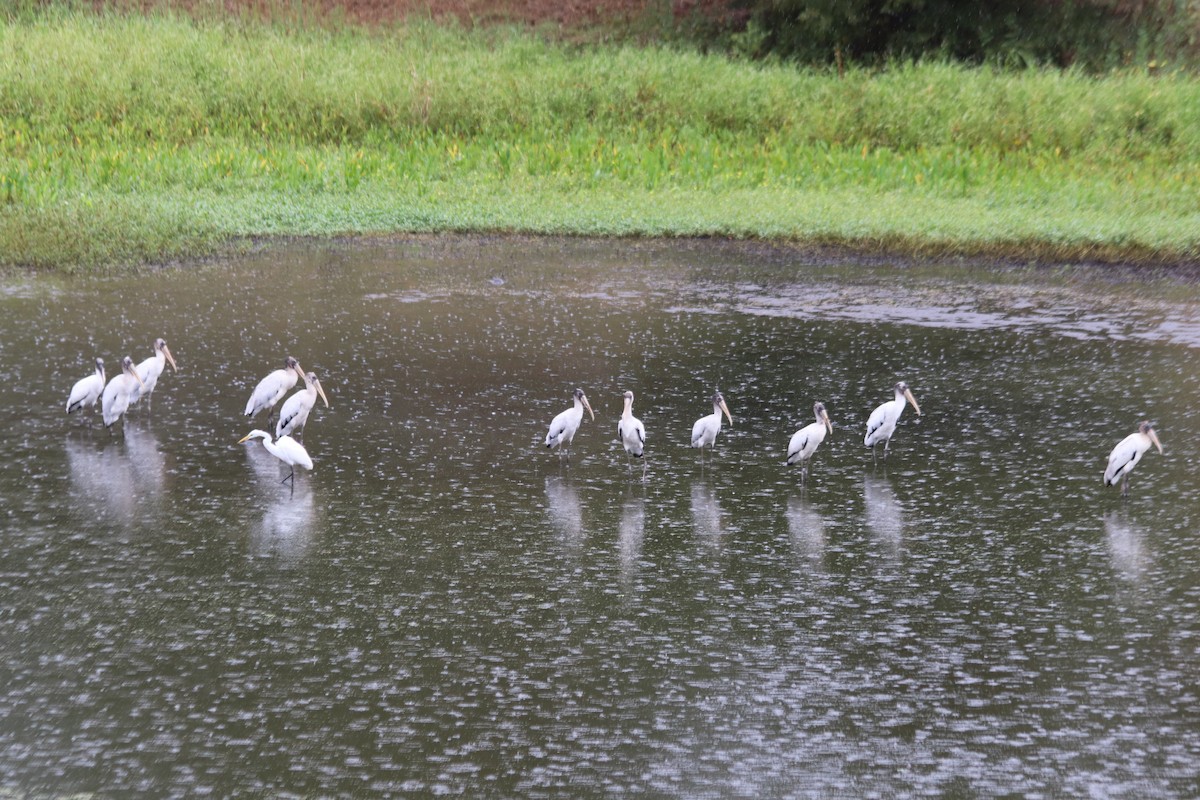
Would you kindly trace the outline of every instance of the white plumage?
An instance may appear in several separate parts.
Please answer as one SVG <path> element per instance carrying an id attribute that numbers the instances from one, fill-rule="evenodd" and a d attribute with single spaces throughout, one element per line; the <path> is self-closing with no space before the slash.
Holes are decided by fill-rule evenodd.
<path id="1" fill-rule="evenodd" d="M 303 428 L 318 396 L 323 400 L 328 409 L 329 404 L 326 396 L 314 372 L 309 372 L 304 376 L 306 388 L 295 393 L 286 400 L 281 410 L 276 428 L 276 436 L 290 436 Z"/>
<path id="2" fill-rule="evenodd" d="M 576 388 L 573 393 L 573 406 L 555 416 L 550 425 L 545 441 L 546 449 L 554 449 L 561 446 L 565 451 L 570 445 L 582 422 L 585 407 L 594 422 L 594 413 L 582 389 Z"/>
<path id="3" fill-rule="evenodd" d="M 631 391 L 626 391 L 623 396 L 624 400 L 624 407 L 621 419 L 618 424 L 618 435 L 627 454 L 633 457 L 642 458 L 644 454 L 645 434 L 644 425 L 640 420 L 633 416 L 632 407 L 634 396 Z"/>
<path id="4" fill-rule="evenodd" d="M 894 399 L 879 406 L 873 411 L 868 420 L 864 445 L 873 448 L 881 441 L 885 443 L 885 459 L 889 451 L 890 441 L 907 402 L 911 403 L 920 417 L 921 411 L 908 386 L 902 381 L 895 384 L 894 388 Z"/>
<path id="5" fill-rule="evenodd" d="M 786 463 L 790 466 L 800 462 L 802 471 L 802 479 L 807 476 L 811 458 L 828 433 L 832 434 L 832 425 L 824 405 L 820 402 L 815 402 L 813 409 L 816 421 L 802 428 L 791 437 L 788 448 Z"/>
<path id="6" fill-rule="evenodd" d="M 65 411 L 70 414 L 77 410 L 81 411 L 86 407 L 94 407 L 95 402 L 100 398 L 105 386 L 104 362 L 102 358 L 95 358 L 95 365 L 96 369 L 94 373 L 76 382 L 70 392 Z"/>
<path id="7" fill-rule="evenodd" d="M 304 374 L 295 358 L 287 356 L 284 368 L 273 371 L 260 381 L 253 392 L 246 406 L 244 414 L 248 417 L 253 417 L 265 409 L 269 411 L 297 382 Z"/>
<path id="8" fill-rule="evenodd" d="M 721 393 L 717 392 L 712 396 L 713 413 L 701 418 L 694 423 L 691 434 L 691 444 L 693 448 L 715 447 L 715 442 L 722 426 L 722 413 L 729 419 L 729 425 L 733 425 L 731 415 Z"/>
<path id="9" fill-rule="evenodd" d="M 291 468 L 288 476 L 280 482 L 285 482 L 294 478 L 294 467 L 299 466 L 308 470 L 313 470 L 313 463 L 304 447 L 289 436 L 283 436 L 273 441 L 270 433 L 255 428 L 238 442 L 240 444 L 254 438 L 262 438 L 265 449 Z"/>
<path id="10" fill-rule="evenodd" d="M 157 338 L 153 345 L 154 355 L 138 364 L 135 369 L 142 383 L 133 393 L 130 400 L 131 403 L 136 403 L 141 397 L 146 396 L 152 402 L 152 395 L 158 379 L 164 370 L 165 364 L 169 362 L 173 370 L 177 371 L 176 363 L 164 338 Z"/>
<path id="11" fill-rule="evenodd" d="M 127 356 L 122 359 L 122 372 L 111 379 L 105 388 L 102 397 L 102 410 L 105 427 L 109 428 L 118 421 L 127 409 L 133 393 L 142 384 L 136 372 L 131 358 Z"/>
<path id="12" fill-rule="evenodd" d="M 1143 420 L 1139 425 L 1138 431 L 1126 437 L 1112 450 L 1104 476 L 1104 485 L 1115 486 L 1118 481 L 1122 479 L 1122 495 L 1128 495 L 1129 474 L 1153 444 L 1162 455 L 1163 450 L 1151 423 Z"/>

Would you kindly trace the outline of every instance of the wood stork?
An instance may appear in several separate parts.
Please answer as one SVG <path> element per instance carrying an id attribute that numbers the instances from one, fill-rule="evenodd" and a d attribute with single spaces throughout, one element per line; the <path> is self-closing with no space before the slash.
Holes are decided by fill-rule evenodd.
<path id="1" fill-rule="evenodd" d="M 628 456 L 639 458 L 644 458 L 645 431 L 643 423 L 633 415 L 632 408 L 634 396 L 630 390 L 623 393 L 624 405 L 622 416 L 618 424 L 618 436 Z M 647 466 L 643 461 L 643 476 Z"/>
<path id="2" fill-rule="evenodd" d="M 306 388 L 295 393 L 287 399 L 281 409 L 276 429 L 276 437 L 289 436 L 304 428 L 308 417 L 319 395 L 328 409 L 329 404 L 326 396 L 315 373 L 309 372 L 304 375 Z"/>
<path id="3" fill-rule="evenodd" d="M 801 472 L 802 482 L 807 478 L 811 459 L 818 447 L 823 441 L 827 433 L 832 434 L 832 425 L 824 405 L 820 402 L 816 402 L 813 407 L 816 422 L 810 424 L 799 430 L 791 437 L 788 448 L 786 461 L 787 465 L 801 464 Z"/>
<path id="4" fill-rule="evenodd" d="M 268 422 L 273 414 L 270 410 L 290 389 L 294 387 L 299 379 L 304 377 L 304 373 L 295 358 L 288 356 L 285 361 L 285 367 L 274 371 L 269 374 L 259 382 L 247 404 L 244 412 L 245 416 L 252 418 L 264 409 L 268 410 Z"/>
<path id="5" fill-rule="evenodd" d="M 118 421 L 127 409 L 133 392 L 141 386 L 141 380 L 136 371 L 131 357 L 127 356 L 122 359 L 122 373 L 115 376 L 109 381 L 104 390 L 102 397 L 102 411 L 105 427 L 110 428 Z"/>
<path id="6" fill-rule="evenodd" d="M 715 449 L 715 442 L 722 426 L 722 413 L 729 419 L 729 425 L 733 425 L 732 417 L 721 394 L 718 390 L 712 397 L 713 413 L 701 418 L 694 423 L 691 434 L 691 447 L 701 449 L 701 457 L 703 457 L 703 447 L 708 446 Z"/>
<path id="7" fill-rule="evenodd" d="M 1150 422 L 1144 421 L 1139 424 L 1137 431 L 1124 438 L 1111 452 L 1104 475 L 1104 485 L 1115 486 L 1122 479 L 1122 496 L 1128 496 L 1129 474 L 1152 444 L 1162 455 L 1163 449 Z"/>
<path id="8" fill-rule="evenodd" d="M 136 403 L 143 396 L 147 397 L 148 403 L 152 402 L 152 395 L 158 379 L 164 370 L 165 364 L 169 362 L 173 370 L 177 372 L 177 366 L 164 338 L 155 339 L 153 347 L 154 355 L 138 364 L 135 369 L 143 384 L 133 394 L 130 400 L 131 404 Z"/>
<path id="9" fill-rule="evenodd" d="M 594 413 L 582 389 L 576 388 L 573 393 L 573 407 L 562 412 L 555 416 L 550 425 L 545 441 L 546 449 L 554 449 L 561 446 L 566 453 L 583 419 L 583 410 L 586 408 L 594 422 Z"/>
<path id="10" fill-rule="evenodd" d="M 77 410 L 81 411 L 86 407 L 94 407 L 96 401 L 100 398 L 105 386 L 105 379 L 104 362 L 102 358 L 95 358 L 95 365 L 96 369 L 94 373 L 76 382 L 71 391 L 67 402 L 66 409 L 68 415 Z"/>
<path id="11" fill-rule="evenodd" d="M 313 470 L 313 463 L 304 447 L 289 436 L 282 436 L 273 441 L 270 433 L 255 428 L 238 442 L 240 444 L 255 438 L 261 438 L 267 451 L 290 467 L 289 475 L 284 478 L 281 483 L 294 479 L 294 467 L 299 466 L 308 470 Z"/>
<path id="12" fill-rule="evenodd" d="M 865 446 L 871 447 L 874 455 L 876 445 L 882 440 L 885 445 L 885 459 L 889 451 L 890 441 L 907 402 L 911 403 L 920 417 L 921 411 L 907 384 L 901 381 L 894 385 L 894 399 L 879 406 L 871 413 L 867 425 L 867 431 L 864 441 Z"/>

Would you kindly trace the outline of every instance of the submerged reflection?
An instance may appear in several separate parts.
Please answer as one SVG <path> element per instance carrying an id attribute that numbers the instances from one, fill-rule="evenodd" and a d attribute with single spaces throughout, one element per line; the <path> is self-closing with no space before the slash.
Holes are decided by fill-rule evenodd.
<path id="1" fill-rule="evenodd" d="M 251 551 L 257 555 L 271 555 L 279 557 L 282 561 L 292 563 L 302 560 L 311 549 L 317 528 L 315 516 L 317 512 L 311 484 L 301 481 L 288 492 L 270 501 L 260 523 L 251 534 Z"/>
<path id="2" fill-rule="evenodd" d="M 124 448 L 132 467 L 135 480 L 135 490 L 140 497 L 159 497 L 165 488 L 167 475 L 166 460 L 158 437 L 151 429 L 129 426 L 127 421 L 124 433 Z"/>
<path id="3" fill-rule="evenodd" d="M 1113 569 L 1121 578 L 1134 583 L 1143 582 L 1153 566 L 1153 555 L 1146 545 L 1144 529 L 1126 517 L 1124 513 L 1119 511 L 1109 511 L 1102 517 L 1107 539 L 1107 544 Z"/>
<path id="4" fill-rule="evenodd" d="M 547 513 L 551 522 L 569 544 L 581 544 L 583 537 L 582 506 L 577 489 L 568 479 L 560 476 L 548 476 L 545 481 L 545 490 L 547 501 Z"/>
<path id="5" fill-rule="evenodd" d="M 707 482 L 701 480 L 693 483 L 691 489 L 691 511 L 693 524 L 696 534 L 703 537 L 719 537 L 722 532 L 721 508 L 715 492 Z"/>
<path id="6" fill-rule="evenodd" d="M 640 558 L 644 536 L 646 514 L 644 497 L 629 496 L 622 505 L 618 528 L 618 550 L 621 573 L 623 578 L 628 579 L 635 573 L 637 564 Z"/>
<path id="7" fill-rule="evenodd" d="M 123 439 L 116 440 L 106 434 L 94 437 L 73 431 L 64 442 L 68 469 L 77 498 L 91 514 L 97 517 L 110 516 L 128 525 L 137 519 L 139 504 L 161 497 L 166 481 L 166 460 L 155 433 L 131 426 L 125 429 Z"/>
<path id="8" fill-rule="evenodd" d="M 808 501 L 803 496 L 793 495 L 788 498 L 786 517 L 791 540 L 797 554 L 809 561 L 815 569 L 823 568 L 826 545 L 826 532 L 827 522 L 823 516 L 809 505 Z"/>
<path id="9" fill-rule="evenodd" d="M 865 521 L 868 528 L 872 533 L 893 551 L 898 551 L 902 544 L 902 537 L 905 523 L 903 511 L 888 480 L 883 477 L 867 474 L 864 478 L 864 493 Z"/>

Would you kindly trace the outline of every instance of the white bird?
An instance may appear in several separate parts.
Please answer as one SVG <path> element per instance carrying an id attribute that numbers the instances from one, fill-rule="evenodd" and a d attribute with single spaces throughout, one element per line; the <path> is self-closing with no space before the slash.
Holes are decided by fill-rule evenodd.
<path id="1" fill-rule="evenodd" d="M 907 384 L 902 381 L 895 384 L 894 389 L 894 399 L 879 406 L 871 413 L 867 423 L 867 431 L 864 441 L 865 446 L 871 447 L 874 455 L 874 448 L 882 440 L 885 445 L 885 459 L 889 451 L 890 441 L 907 402 L 911 403 L 920 417 L 921 411 Z"/>
<path id="2" fill-rule="evenodd" d="M 127 356 L 122 359 L 122 373 L 115 376 L 109 381 L 104 390 L 102 397 L 102 412 L 105 425 L 108 429 L 119 420 L 128 407 L 133 392 L 141 386 L 141 379 L 137 374 L 131 357 Z"/>
<path id="3" fill-rule="evenodd" d="M 281 409 L 276 428 L 276 437 L 288 436 L 303 428 L 318 396 L 323 400 L 327 409 L 329 404 L 326 396 L 314 372 L 309 372 L 304 376 L 306 388 L 295 393 L 287 399 Z"/>
<path id="4" fill-rule="evenodd" d="M 691 434 L 691 448 L 701 448 L 701 456 L 705 445 L 715 449 L 715 442 L 722 426 L 722 412 L 732 425 L 732 418 L 721 393 L 717 391 L 712 397 L 713 413 L 698 420 L 694 423 Z"/>
<path id="5" fill-rule="evenodd" d="M 94 373 L 76 382 L 71 390 L 67 404 L 66 409 L 68 415 L 77 410 L 82 411 L 86 407 L 94 407 L 95 402 L 100 398 L 105 386 L 105 379 L 104 362 L 102 358 L 95 358 L 95 365 L 96 369 Z"/>
<path id="6" fill-rule="evenodd" d="M 143 384 L 131 396 L 130 403 L 136 403 L 143 396 L 147 396 L 148 402 L 152 402 L 152 395 L 158 379 L 164 370 L 165 364 L 169 362 L 174 372 L 178 370 L 176 364 L 164 338 L 158 338 L 154 343 L 153 348 L 156 354 L 138 364 L 135 369 Z"/>
<path id="7" fill-rule="evenodd" d="M 643 423 L 633 415 L 632 408 L 634 396 L 631 391 L 625 391 L 623 395 L 624 401 L 624 409 L 618 425 L 618 435 L 628 456 L 644 458 L 645 431 Z M 646 466 L 644 461 L 643 473 L 645 473 Z"/>
<path id="8" fill-rule="evenodd" d="M 264 409 L 268 410 L 268 422 L 272 414 L 270 410 L 297 382 L 304 374 L 295 358 L 287 356 L 284 368 L 273 371 L 259 382 L 247 404 L 244 412 L 245 416 L 252 418 Z"/>
<path id="9" fill-rule="evenodd" d="M 1115 486 L 1118 481 L 1123 478 L 1122 487 L 1122 496 L 1128 495 L 1129 474 L 1152 444 L 1157 448 L 1159 453 L 1163 454 L 1163 449 L 1150 422 L 1144 421 L 1138 425 L 1138 431 L 1126 437 L 1112 450 L 1104 476 L 1104 486 Z"/>
<path id="10" fill-rule="evenodd" d="M 788 448 L 786 462 L 789 466 L 800 462 L 802 481 L 808 476 L 810 461 L 818 447 L 823 441 L 827 433 L 832 434 L 832 425 L 824 405 L 820 402 L 816 402 L 813 407 L 816 422 L 810 424 L 799 430 L 791 437 Z"/>
<path id="11" fill-rule="evenodd" d="M 238 442 L 240 444 L 254 438 L 262 438 L 264 446 L 270 453 L 290 467 L 289 475 L 280 482 L 294 481 L 294 467 L 299 466 L 309 470 L 313 470 L 313 463 L 304 447 L 289 436 L 283 436 L 273 441 L 269 433 L 255 428 Z"/>
<path id="12" fill-rule="evenodd" d="M 550 425 L 545 441 L 545 445 L 549 450 L 562 446 L 565 453 L 582 422 L 585 407 L 594 422 L 594 413 L 582 389 L 576 388 L 573 393 L 573 407 L 562 412 L 555 416 Z"/>

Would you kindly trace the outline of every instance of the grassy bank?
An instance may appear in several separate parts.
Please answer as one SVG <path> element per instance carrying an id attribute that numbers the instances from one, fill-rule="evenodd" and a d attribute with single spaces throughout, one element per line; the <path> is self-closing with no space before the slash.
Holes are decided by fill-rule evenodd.
<path id="1" fill-rule="evenodd" d="M 0 25 L 0 262 L 62 269 L 103 268 L 200 254 L 235 238 L 258 235 L 451 230 L 617 235 L 718 235 L 779 238 L 913 251 L 1067 259 L 1092 258 L 1172 260 L 1200 258 L 1200 79 L 1190 75 L 1115 74 L 1101 79 L 1055 72 L 1005 73 L 933 64 L 844 77 L 656 49 L 571 49 L 519 34 L 411 28 L 372 32 L 47 12 Z"/>

